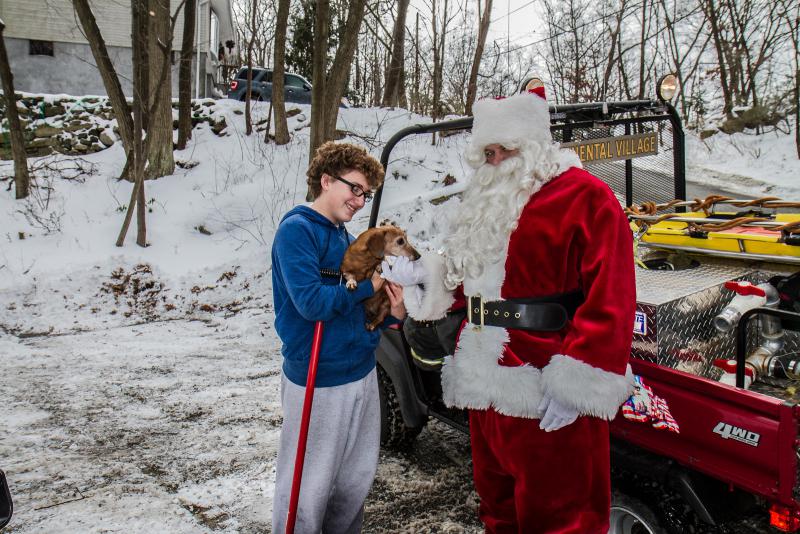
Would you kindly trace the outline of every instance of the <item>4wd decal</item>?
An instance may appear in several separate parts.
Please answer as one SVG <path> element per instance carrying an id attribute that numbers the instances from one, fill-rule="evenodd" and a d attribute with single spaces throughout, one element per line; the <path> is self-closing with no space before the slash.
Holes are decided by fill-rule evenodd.
<path id="1" fill-rule="evenodd" d="M 722 422 L 719 422 L 712 431 L 724 439 L 733 439 L 755 447 L 759 446 L 760 434 Z"/>

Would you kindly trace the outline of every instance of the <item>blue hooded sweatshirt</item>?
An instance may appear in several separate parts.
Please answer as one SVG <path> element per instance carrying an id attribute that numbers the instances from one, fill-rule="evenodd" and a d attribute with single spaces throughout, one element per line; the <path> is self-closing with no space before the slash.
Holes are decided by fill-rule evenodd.
<path id="1" fill-rule="evenodd" d="M 315 321 L 324 321 L 321 350 L 316 381 L 316 387 L 329 387 L 354 382 L 366 376 L 375 366 L 375 350 L 380 338 L 380 330 L 368 331 L 365 327 L 366 319 L 362 301 L 374 294 L 370 279 L 360 282 L 355 290 L 349 291 L 339 278 L 322 276 L 319 269 L 339 270 L 345 251 L 354 238 L 348 234 L 343 224 L 337 226 L 321 214 L 306 206 L 297 206 L 284 216 L 276 233 L 272 249 L 272 275 L 276 330 L 282 342 L 283 371 L 289 380 L 303 387 L 306 382 Z"/>

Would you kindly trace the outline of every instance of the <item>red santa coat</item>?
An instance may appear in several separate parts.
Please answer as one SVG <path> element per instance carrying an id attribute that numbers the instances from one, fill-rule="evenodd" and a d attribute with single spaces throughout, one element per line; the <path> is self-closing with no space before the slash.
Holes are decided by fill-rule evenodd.
<path id="1" fill-rule="evenodd" d="M 626 372 L 631 343 L 635 308 L 635 287 L 632 235 L 618 201 L 607 185 L 582 169 L 572 167 L 541 187 L 522 210 L 517 227 L 510 236 L 505 261 L 486 267 L 478 280 L 464 279 L 463 290 L 466 295 L 481 294 L 485 300 L 546 297 L 581 289 L 586 299 L 564 329 L 558 332 L 536 332 L 485 326 L 478 331 L 468 324 L 463 327 L 454 357 L 448 357 L 441 375 L 446 404 L 472 409 L 470 416 L 476 488 L 481 496 L 481 516 L 490 533 L 506 531 L 577 533 L 606 532 L 610 502 L 608 424 L 632 390 L 632 376 Z M 442 262 L 434 258 L 425 258 L 430 274 L 422 306 L 410 305 L 409 314 L 418 319 L 437 317 L 455 300 L 441 288 Z M 576 422 L 550 434 L 539 429 L 538 405 L 545 393 L 582 414 Z"/>

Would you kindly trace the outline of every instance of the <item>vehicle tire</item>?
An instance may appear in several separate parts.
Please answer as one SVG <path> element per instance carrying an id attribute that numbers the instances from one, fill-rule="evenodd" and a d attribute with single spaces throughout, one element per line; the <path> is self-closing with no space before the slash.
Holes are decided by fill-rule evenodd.
<path id="1" fill-rule="evenodd" d="M 397 450 L 407 449 L 414 441 L 424 427 L 424 424 L 417 427 L 410 427 L 405 424 L 398 399 L 393 385 L 387 373 L 378 364 L 377 369 L 380 403 L 381 430 L 380 437 L 381 446 Z"/>
<path id="2" fill-rule="evenodd" d="M 609 534 L 666 534 L 666 530 L 662 526 L 653 510 L 648 506 L 637 499 L 617 491 L 613 491 L 612 498 Z"/>

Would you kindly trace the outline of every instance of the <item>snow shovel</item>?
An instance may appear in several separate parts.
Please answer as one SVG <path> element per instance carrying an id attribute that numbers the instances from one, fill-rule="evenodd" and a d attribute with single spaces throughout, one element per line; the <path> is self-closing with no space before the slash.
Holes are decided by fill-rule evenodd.
<path id="1" fill-rule="evenodd" d="M 320 350 L 322 338 L 323 325 L 322 321 L 316 321 L 307 378 L 305 394 L 299 434 L 289 506 L 285 534 L 293 534 L 296 520 L 299 497 L 310 419 Z"/>

